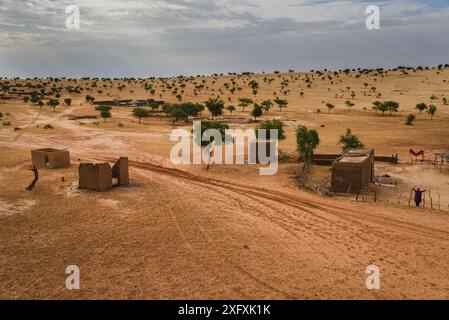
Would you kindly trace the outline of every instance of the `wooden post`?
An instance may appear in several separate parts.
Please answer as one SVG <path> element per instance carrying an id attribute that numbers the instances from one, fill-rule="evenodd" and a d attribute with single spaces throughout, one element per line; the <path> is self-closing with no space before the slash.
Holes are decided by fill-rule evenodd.
<path id="1" fill-rule="evenodd" d="M 31 191 L 35 186 L 35 185 L 39 178 L 38 169 L 33 165 L 31 169 L 29 169 L 29 170 L 34 172 L 34 178 L 30 185 L 27 187 L 26 188 L 27 191 Z"/>

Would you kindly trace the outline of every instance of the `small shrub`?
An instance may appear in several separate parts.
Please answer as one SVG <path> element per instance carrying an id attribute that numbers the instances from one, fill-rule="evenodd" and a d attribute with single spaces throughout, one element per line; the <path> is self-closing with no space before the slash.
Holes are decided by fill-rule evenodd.
<path id="1" fill-rule="evenodd" d="M 9 121 L 5 121 L 1 124 L 3 124 L 3 126 L 10 126 L 11 124 L 11 122 Z"/>
<path id="2" fill-rule="evenodd" d="M 406 123 L 404 124 L 409 125 L 413 125 L 413 122 L 415 119 L 416 118 L 414 114 L 409 114 L 406 118 Z"/>
<path id="3" fill-rule="evenodd" d="M 123 127 L 125 126 L 121 123 L 118 123 L 118 127 Z"/>
<path id="4" fill-rule="evenodd" d="M 22 129 L 20 127 L 16 127 L 15 126 L 14 131 L 18 131 Z"/>
<path id="5" fill-rule="evenodd" d="M 50 124 L 46 124 L 44 127 L 44 129 L 54 129 L 54 127 Z"/>

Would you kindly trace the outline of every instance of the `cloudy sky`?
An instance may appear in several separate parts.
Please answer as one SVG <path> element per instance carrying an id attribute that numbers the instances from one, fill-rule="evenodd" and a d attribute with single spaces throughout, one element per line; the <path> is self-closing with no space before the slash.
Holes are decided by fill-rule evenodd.
<path id="1" fill-rule="evenodd" d="M 87 76 L 110 77 L 133 76 L 137 77 L 187 75 L 251 71 L 334 69 L 350 67 L 388 67 L 400 65 L 435 65 L 449 62 L 449 0 L 394 0 L 388 1 L 322 0 L 80 0 L 0 0 L 0 76 L 57 76 L 78 77 Z M 380 30 L 367 30 L 365 8 L 373 4 L 380 7 Z M 66 7 L 70 5 L 77 5 L 80 10 L 80 30 L 66 30 Z"/>

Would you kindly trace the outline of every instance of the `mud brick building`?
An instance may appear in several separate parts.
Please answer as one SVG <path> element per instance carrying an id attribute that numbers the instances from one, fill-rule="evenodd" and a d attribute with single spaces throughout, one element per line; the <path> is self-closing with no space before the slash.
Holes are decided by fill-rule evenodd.
<path id="1" fill-rule="evenodd" d="M 331 185 L 332 191 L 342 193 L 356 193 L 368 187 L 373 182 L 374 176 L 374 149 L 351 149 L 333 162 L 332 167 L 332 174 Z"/>
<path id="2" fill-rule="evenodd" d="M 49 168 L 49 169 L 70 167 L 70 156 L 69 151 L 65 150 L 61 150 L 52 148 L 44 148 L 42 149 L 36 149 L 31 151 L 32 164 L 38 168 Z"/>

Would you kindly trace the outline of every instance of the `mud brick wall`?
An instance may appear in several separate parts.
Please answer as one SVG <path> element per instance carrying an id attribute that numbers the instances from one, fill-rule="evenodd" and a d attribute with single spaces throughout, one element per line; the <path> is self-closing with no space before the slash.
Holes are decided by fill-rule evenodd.
<path id="1" fill-rule="evenodd" d="M 112 177 L 118 179 L 118 185 L 127 185 L 131 182 L 129 181 L 128 158 L 126 157 L 121 157 L 115 164 L 112 169 Z"/>

